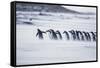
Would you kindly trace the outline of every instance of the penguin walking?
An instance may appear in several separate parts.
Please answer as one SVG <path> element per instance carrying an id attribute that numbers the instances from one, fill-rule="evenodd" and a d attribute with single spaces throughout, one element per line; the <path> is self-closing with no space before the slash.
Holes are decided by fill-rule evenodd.
<path id="1" fill-rule="evenodd" d="M 55 31 L 52 29 L 48 30 L 45 32 L 49 32 L 51 36 L 51 39 L 57 40 L 58 38 Z"/>
<path id="2" fill-rule="evenodd" d="M 95 36 L 95 42 L 97 39 L 97 32 L 94 32 Z"/>
<path id="3" fill-rule="evenodd" d="M 78 38 L 78 40 L 84 40 L 84 37 L 82 32 L 80 31 L 76 31 L 76 34 Z"/>
<path id="4" fill-rule="evenodd" d="M 89 40 L 88 39 L 87 35 L 85 31 L 83 31 L 83 34 L 85 38 L 85 40 Z"/>
<path id="5" fill-rule="evenodd" d="M 74 30 L 69 31 L 71 34 L 73 38 L 73 40 L 76 40 L 76 34 Z"/>
<path id="6" fill-rule="evenodd" d="M 94 33 L 95 32 L 90 32 L 92 35 L 93 41 L 96 41 L 96 32 Z"/>
<path id="7" fill-rule="evenodd" d="M 90 41 L 91 39 L 91 37 L 89 33 L 84 31 L 83 32 L 83 33 L 87 41 Z"/>
<path id="8" fill-rule="evenodd" d="M 56 34 L 58 34 L 58 38 L 61 40 L 62 40 L 62 36 L 59 30 L 58 31 L 57 29 Z"/>
<path id="9" fill-rule="evenodd" d="M 79 31 L 76 30 L 76 34 L 77 40 L 80 40 L 80 36 L 79 33 L 80 35 Z"/>
<path id="10" fill-rule="evenodd" d="M 65 31 L 64 30 L 63 35 L 64 33 L 68 41 L 70 39 L 69 35 L 67 31 Z"/>
<path id="11" fill-rule="evenodd" d="M 39 29 L 37 29 L 37 31 L 36 38 L 38 36 L 39 39 L 43 39 L 43 33 L 47 33 L 43 31 L 42 31 Z"/>
<path id="12" fill-rule="evenodd" d="M 88 41 L 91 41 L 91 37 L 89 33 L 90 32 L 86 32 L 88 39 Z"/>

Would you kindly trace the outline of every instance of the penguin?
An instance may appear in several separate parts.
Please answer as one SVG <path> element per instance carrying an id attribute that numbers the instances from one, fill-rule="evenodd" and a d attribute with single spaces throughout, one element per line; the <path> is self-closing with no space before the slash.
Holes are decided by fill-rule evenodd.
<path id="1" fill-rule="evenodd" d="M 57 29 L 56 34 L 58 34 L 60 40 L 62 40 L 62 36 L 59 30 L 58 31 Z"/>
<path id="2" fill-rule="evenodd" d="M 48 30 L 45 32 L 50 32 L 50 34 L 52 38 L 52 39 L 57 40 L 58 38 L 55 31 L 52 29 Z"/>
<path id="3" fill-rule="evenodd" d="M 73 37 L 73 40 L 76 40 L 76 34 L 74 30 L 70 30 L 72 31 L 69 31 Z"/>
<path id="4" fill-rule="evenodd" d="M 96 34 L 94 32 L 90 32 L 92 35 L 93 41 L 96 41 Z"/>
<path id="5" fill-rule="evenodd" d="M 83 34 L 84 34 L 87 41 L 90 41 L 91 39 L 91 37 L 89 33 L 84 31 L 83 30 Z"/>
<path id="6" fill-rule="evenodd" d="M 80 32 L 76 30 L 76 34 L 77 40 L 80 40 L 80 35 L 79 37 Z"/>
<path id="7" fill-rule="evenodd" d="M 37 29 L 37 31 L 36 38 L 38 35 L 39 39 L 43 39 L 43 33 L 47 33 L 43 31 L 42 31 L 39 29 Z"/>
<path id="8" fill-rule="evenodd" d="M 86 32 L 88 39 L 88 41 L 91 41 L 91 37 L 89 33 L 90 32 Z"/>
<path id="9" fill-rule="evenodd" d="M 83 33 L 85 37 L 86 40 L 88 40 L 88 39 L 87 35 L 85 31 L 83 31 Z"/>
<path id="10" fill-rule="evenodd" d="M 95 36 L 95 40 L 97 40 L 97 32 L 94 32 Z"/>
<path id="11" fill-rule="evenodd" d="M 70 39 L 69 35 L 67 31 L 64 31 L 63 34 L 65 34 L 68 41 Z"/>
<path id="12" fill-rule="evenodd" d="M 84 40 L 84 36 L 82 32 L 80 31 L 78 31 L 81 37 L 81 40 Z"/>

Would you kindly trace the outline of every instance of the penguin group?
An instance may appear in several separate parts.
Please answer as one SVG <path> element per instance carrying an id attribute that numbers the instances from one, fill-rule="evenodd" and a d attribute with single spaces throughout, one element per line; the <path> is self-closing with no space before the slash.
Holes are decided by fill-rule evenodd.
<path id="1" fill-rule="evenodd" d="M 50 35 L 50 39 L 55 40 L 59 40 L 57 39 L 62 40 L 64 38 L 68 40 L 70 40 L 72 36 L 73 41 L 74 40 L 86 41 L 84 40 L 88 41 L 96 41 L 97 37 L 96 33 L 97 34 L 96 32 L 91 32 L 93 31 L 89 32 L 83 31 L 73 30 L 67 31 L 63 31 L 63 33 L 62 33 L 58 30 L 54 31 L 53 29 L 48 29 L 50 30 L 43 31 L 39 29 L 37 29 L 36 37 L 38 37 L 40 39 L 44 39 L 44 34 L 45 34 L 49 33 Z M 65 37 L 62 36 L 65 35 Z"/>

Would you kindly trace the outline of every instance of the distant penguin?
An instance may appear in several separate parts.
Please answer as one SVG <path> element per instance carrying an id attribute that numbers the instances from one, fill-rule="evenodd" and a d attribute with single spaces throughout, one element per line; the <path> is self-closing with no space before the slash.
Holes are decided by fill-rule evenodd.
<path id="1" fill-rule="evenodd" d="M 76 30 L 76 34 L 77 40 L 80 40 L 80 32 Z"/>
<path id="2" fill-rule="evenodd" d="M 83 34 L 84 34 L 87 41 L 91 41 L 91 37 L 89 33 L 84 31 L 83 30 Z"/>
<path id="3" fill-rule="evenodd" d="M 46 32 L 49 37 L 49 39 L 52 39 L 52 35 L 50 30 L 47 30 Z"/>
<path id="4" fill-rule="evenodd" d="M 47 33 L 43 31 L 42 31 L 39 29 L 37 29 L 37 31 L 36 38 L 38 35 L 39 39 L 43 39 L 43 33 Z"/>
<path id="5" fill-rule="evenodd" d="M 95 40 L 97 40 L 97 32 L 94 32 L 95 36 Z"/>
<path id="6" fill-rule="evenodd" d="M 97 32 L 94 32 L 95 36 L 97 36 Z"/>
<path id="7" fill-rule="evenodd" d="M 81 38 L 81 40 L 84 40 L 84 36 L 82 32 L 80 31 L 77 32 L 80 34 Z"/>
<path id="8" fill-rule="evenodd" d="M 91 37 L 89 33 L 90 32 L 86 32 L 88 39 L 88 41 L 91 41 Z"/>
<path id="9" fill-rule="evenodd" d="M 65 34 L 67 38 L 68 41 L 70 39 L 69 35 L 67 31 L 64 31 L 63 34 Z"/>
<path id="10" fill-rule="evenodd" d="M 57 40 L 58 39 L 56 33 L 53 29 L 49 29 L 51 30 L 47 30 L 46 32 L 50 32 L 50 36 L 51 34 L 52 39 Z"/>
<path id="11" fill-rule="evenodd" d="M 87 34 L 84 30 L 83 33 L 85 37 L 86 40 L 88 40 Z"/>
<path id="12" fill-rule="evenodd" d="M 90 32 L 92 35 L 93 41 L 96 41 L 96 34 L 94 32 Z"/>
<path id="13" fill-rule="evenodd" d="M 93 32 L 95 33 L 95 42 L 97 39 L 97 32 Z"/>
<path id="14" fill-rule="evenodd" d="M 62 36 L 59 30 L 58 31 L 57 29 L 56 34 L 58 34 L 60 40 L 62 40 Z"/>
<path id="15" fill-rule="evenodd" d="M 72 31 L 69 31 L 73 37 L 73 40 L 76 40 L 76 34 L 74 30 L 70 30 Z"/>

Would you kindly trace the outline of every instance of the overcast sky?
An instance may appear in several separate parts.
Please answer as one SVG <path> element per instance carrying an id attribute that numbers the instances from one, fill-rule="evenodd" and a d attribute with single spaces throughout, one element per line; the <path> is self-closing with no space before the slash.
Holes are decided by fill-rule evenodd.
<path id="1" fill-rule="evenodd" d="M 61 6 L 72 10 L 73 10 L 81 12 L 91 12 L 96 13 L 96 8 L 94 7 L 82 7 L 78 6 L 80 7 L 76 6 Z"/>

